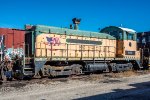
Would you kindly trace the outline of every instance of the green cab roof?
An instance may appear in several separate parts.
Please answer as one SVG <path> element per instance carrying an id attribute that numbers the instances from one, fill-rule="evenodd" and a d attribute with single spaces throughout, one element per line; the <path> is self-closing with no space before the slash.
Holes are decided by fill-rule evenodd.
<path id="1" fill-rule="evenodd" d="M 70 35 L 81 36 L 90 37 L 94 37 L 102 39 L 110 39 L 115 40 L 116 38 L 110 35 L 105 33 L 93 32 L 89 31 L 77 30 L 65 28 L 55 27 L 52 26 L 38 25 L 33 26 L 35 27 L 35 31 L 36 33 L 35 34 L 36 36 L 40 34 L 47 33 L 54 33 L 59 34 Z"/>

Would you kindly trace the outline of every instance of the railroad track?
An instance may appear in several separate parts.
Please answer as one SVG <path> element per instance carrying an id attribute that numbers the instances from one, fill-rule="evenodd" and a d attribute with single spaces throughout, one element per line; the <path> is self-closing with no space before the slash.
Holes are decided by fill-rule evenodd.
<path id="1" fill-rule="evenodd" d="M 29 80 L 25 79 L 27 80 L 17 80 L 13 79 L 12 81 L 1 81 L 0 84 L 0 88 L 3 87 L 16 87 L 16 88 L 25 86 L 29 84 L 36 84 L 34 83 L 41 84 L 45 84 L 51 82 L 67 82 L 69 80 L 78 80 L 87 81 L 99 79 L 110 78 L 128 77 L 133 75 L 137 75 L 150 74 L 150 70 L 145 70 L 147 71 L 140 70 L 142 71 L 129 71 L 118 73 L 104 73 L 98 74 L 82 75 L 73 75 L 68 77 L 64 76 L 60 77 L 56 77 L 50 78 L 46 77 L 42 78 L 34 78 Z"/>

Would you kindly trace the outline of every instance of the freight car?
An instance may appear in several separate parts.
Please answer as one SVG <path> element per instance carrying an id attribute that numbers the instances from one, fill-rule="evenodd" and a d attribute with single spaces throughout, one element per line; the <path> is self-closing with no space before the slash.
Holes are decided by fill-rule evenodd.
<path id="1" fill-rule="evenodd" d="M 0 43 L 1 49 L 1 62 L 4 56 L 5 55 L 9 56 L 14 53 L 19 53 L 20 55 L 24 55 L 22 54 L 23 52 L 24 36 L 25 32 L 26 31 L 18 29 L 4 28 L 0 28 L 0 38 L 1 36 L 0 41 L 1 45 Z"/>
<path id="2" fill-rule="evenodd" d="M 0 79 L 1 79 L 5 80 L 6 78 L 10 80 L 12 79 L 12 73 L 14 77 L 14 75 L 15 75 L 18 68 L 17 67 L 20 66 L 19 68 L 20 68 L 19 70 L 23 69 L 22 68 L 21 63 L 17 63 L 20 62 L 22 62 L 22 59 L 18 59 L 18 58 L 22 58 L 22 57 L 24 54 L 24 41 L 25 31 L 23 30 L 18 29 L 4 28 L 0 28 L 0 58 L 1 56 L 0 65 Z"/>
<path id="3" fill-rule="evenodd" d="M 80 19 L 73 18 L 74 29 L 63 28 L 55 27 L 40 25 L 26 25 L 25 28 L 26 34 L 25 32 L 24 53 L 24 57 L 17 58 L 17 56 L 14 60 L 16 63 L 12 65 L 17 69 L 13 69 L 12 76 L 18 78 L 28 77 L 32 77 L 35 75 L 40 75 L 41 77 L 46 76 L 53 76 L 79 74 L 84 73 L 99 72 L 117 72 L 135 69 L 141 69 L 142 67 L 140 63 L 140 53 L 137 49 L 136 36 L 136 31 L 126 28 L 112 26 L 102 29 L 101 32 L 96 32 L 84 31 L 78 30 L 78 24 L 80 23 Z"/>
<path id="4" fill-rule="evenodd" d="M 137 33 L 137 39 L 138 49 L 140 50 L 141 54 L 141 58 L 142 64 L 144 68 L 145 69 L 149 69 L 150 65 L 150 32 L 139 32 L 141 33 Z"/>

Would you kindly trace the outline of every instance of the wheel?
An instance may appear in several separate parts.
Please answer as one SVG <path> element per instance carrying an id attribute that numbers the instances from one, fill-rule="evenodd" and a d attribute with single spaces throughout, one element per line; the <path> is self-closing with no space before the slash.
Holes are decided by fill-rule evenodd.
<path id="1" fill-rule="evenodd" d="M 82 67 L 83 69 L 82 65 L 76 64 L 72 64 L 74 65 L 71 65 L 72 70 L 72 74 L 78 75 L 82 74 Z"/>
<path id="2" fill-rule="evenodd" d="M 116 63 L 112 63 L 111 62 L 110 67 L 111 72 L 116 73 L 118 73 L 118 71 Z"/>
<path id="3" fill-rule="evenodd" d="M 128 63 L 129 70 L 133 70 L 133 66 L 132 63 Z"/>
<path id="4" fill-rule="evenodd" d="M 82 73 L 82 67 L 79 67 L 78 71 L 77 69 L 77 75 L 83 74 Z"/>

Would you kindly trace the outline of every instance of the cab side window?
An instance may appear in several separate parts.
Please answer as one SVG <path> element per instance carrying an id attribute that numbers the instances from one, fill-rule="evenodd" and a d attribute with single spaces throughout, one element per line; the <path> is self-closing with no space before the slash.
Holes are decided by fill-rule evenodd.
<path id="1" fill-rule="evenodd" d="M 126 32 L 127 34 L 127 40 L 134 40 L 134 34 Z"/>
<path id="2" fill-rule="evenodd" d="M 119 33 L 119 39 L 122 40 L 123 40 L 123 34 L 121 33 Z"/>

